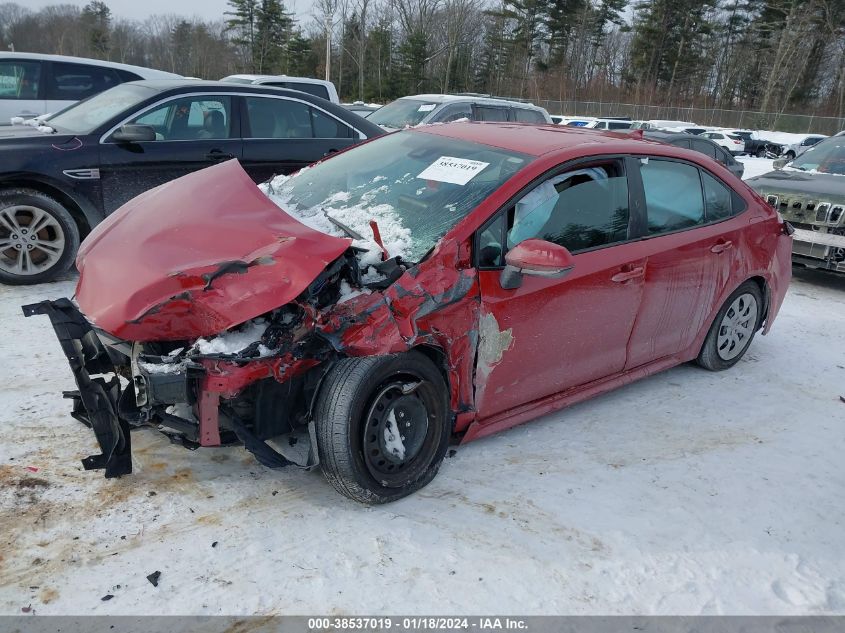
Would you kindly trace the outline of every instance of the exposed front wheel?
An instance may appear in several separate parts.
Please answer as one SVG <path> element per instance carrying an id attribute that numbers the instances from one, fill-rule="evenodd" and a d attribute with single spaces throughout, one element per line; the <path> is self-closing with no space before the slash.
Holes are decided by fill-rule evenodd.
<path id="1" fill-rule="evenodd" d="M 34 284 L 51 280 L 69 268 L 78 249 L 80 237 L 78 227 L 66 209 L 54 199 L 40 192 L 26 189 L 0 190 L 0 282 L 15 285 Z"/>
<path id="2" fill-rule="evenodd" d="M 712 371 L 720 371 L 730 368 L 738 362 L 747 350 L 760 324 L 763 310 L 762 294 L 758 285 L 752 281 L 747 281 L 729 296 L 717 314 L 705 340 L 697 360 L 698 364 Z"/>
<path id="3" fill-rule="evenodd" d="M 315 419 L 321 467 L 327 479 L 338 492 L 354 500 L 369 504 L 379 504 L 399 499 L 425 486 L 436 474 L 446 452 L 451 432 L 451 420 L 446 383 L 437 367 L 423 354 L 414 351 L 402 354 L 344 359 L 336 364 L 325 378 L 315 406 Z"/>
<path id="4" fill-rule="evenodd" d="M 790 151 L 787 151 L 784 155 L 784 157 L 790 161 L 794 160 L 796 156 L 794 152 Z"/>
<path id="5" fill-rule="evenodd" d="M 759 158 L 766 158 L 767 156 L 767 150 L 765 147 L 761 147 L 757 149 L 756 156 Z"/>

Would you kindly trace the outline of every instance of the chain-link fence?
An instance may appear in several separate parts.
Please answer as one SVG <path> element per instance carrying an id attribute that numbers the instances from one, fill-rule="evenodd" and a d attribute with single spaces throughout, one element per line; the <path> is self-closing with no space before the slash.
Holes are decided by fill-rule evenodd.
<path id="1" fill-rule="evenodd" d="M 845 129 L 845 118 L 830 117 L 799 114 L 785 114 L 745 110 L 714 109 L 585 101 L 576 101 L 534 100 L 532 102 L 545 108 L 551 115 L 607 117 L 629 117 L 634 120 L 675 120 L 689 122 L 704 126 L 767 130 L 798 133 L 812 133 L 832 135 Z"/>

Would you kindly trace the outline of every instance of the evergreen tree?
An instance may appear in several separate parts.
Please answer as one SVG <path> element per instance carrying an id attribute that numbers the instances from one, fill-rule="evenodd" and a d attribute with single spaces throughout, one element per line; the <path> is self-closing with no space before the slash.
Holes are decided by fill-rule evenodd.
<path id="1" fill-rule="evenodd" d="M 86 31 L 87 38 L 90 49 L 93 56 L 101 58 L 107 58 L 110 50 L 110 34 L 111 12 L 108 6 L 103 2 L 99 0 L 93 0 L 84 7 L 81 16 L 82 23 Z"/>

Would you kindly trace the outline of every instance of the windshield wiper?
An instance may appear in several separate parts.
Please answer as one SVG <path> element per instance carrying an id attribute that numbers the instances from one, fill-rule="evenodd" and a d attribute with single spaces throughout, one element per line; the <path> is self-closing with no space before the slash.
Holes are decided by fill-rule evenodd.
<path id="1" fill-rule="evenodd" d="M 345 233 L 354 240 L 363 241 L 364 237 L 343 223 L 329 215 L 324 209 L 323 211 L 324 216 L 334 225 Z"/>

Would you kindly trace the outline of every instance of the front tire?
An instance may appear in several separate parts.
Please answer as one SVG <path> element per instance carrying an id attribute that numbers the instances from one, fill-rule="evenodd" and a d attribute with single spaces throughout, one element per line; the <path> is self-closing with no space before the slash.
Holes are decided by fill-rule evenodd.
<path id="1" fill-rule="evenodd" d="M 763 311 L 763 298 L 758 284 L 752 281 L 746 281 L 729 296 L 717 314 L 704 342 L 696 362 L 701 366 L 712 371 L 722 371 L 735 365 L 744 355 L 761 323 Z"/>
<path id="2" fill-rule="evenodd" d="M 756 153 L 757 158 L 766 158 L 767 154 L 767 149 L 764 147 L 759 147 Z"/>
<path id="3" fill-rule="evenodd" d="M 788 161 L 791 161 L 795 159 L 796 155 L 793 151 L 789 151 L 784 154 L 784 157 L 788 159 Z"/>
<path id="4" fill-rule="evenodd" d="M 323 472 L 330 484 L 343 495 L 365 504 L 380 504 L 400 499 L 425 486 L 434 478 L 446 453 L 451 433 L 451 416 L 448 403 L 448 390 L 440 371 L 424 354 L 412 351 L 407 353 L 339 360 L 326 376 L 316 402 L 315 415 L 318 448 Z"/>
<path id="5" fill-rule="evenodd" d="M 12 285 L 36 284 L 49 281 L 68 270 L 78 249 L 80 240 L 79 229 L 68 211 L 56 200 L 38 191 L 27 189 L 0 190 L 0 282 Z"/>

